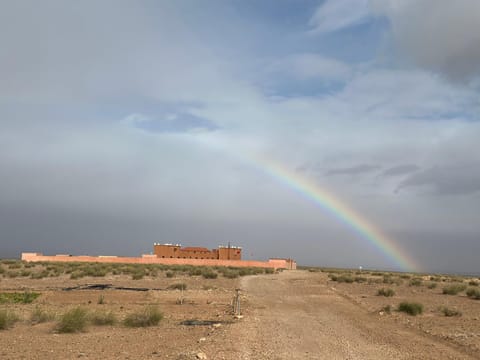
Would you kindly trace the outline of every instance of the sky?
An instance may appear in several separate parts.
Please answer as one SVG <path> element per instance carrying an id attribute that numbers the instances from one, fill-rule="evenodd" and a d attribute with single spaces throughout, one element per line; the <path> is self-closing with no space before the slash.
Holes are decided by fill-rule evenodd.
<path id="1" fill-rule="evenodd" d="M 245 260 L 288 256 L 305 265 L 404 270 L 396 260 L 399 251 L 422 271 L 480 273 L 480 4 L 478 0 L 301 0 L 51 1 L 19 1 L 0 1 L 0 257 L 19 257 L 22 252 L 136 256 L 151 252 L 153 242 L 212 247 L 229 244 L 243 246 Z M 398 250 L 389 252 L 363 235 L 357 227 L 288 182 L 268 167 L 272 162 L 299 181 L 305 181 L 337 200 L 382 234 Z"/>

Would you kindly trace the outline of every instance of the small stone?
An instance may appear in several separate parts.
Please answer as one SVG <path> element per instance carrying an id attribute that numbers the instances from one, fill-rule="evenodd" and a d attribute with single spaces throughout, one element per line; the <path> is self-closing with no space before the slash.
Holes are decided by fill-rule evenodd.
<path id="1" fill-rule="evenodd" d="M 218 328 L 222 326 L 221 325 L 220 323 L 216 323 L 212 325 L 214 328 Z"/>
<path id="2" fill-rule="evenodd" d="M 205 339 L 207 338 L 203 337 L 199 339 L 198 342 L 204 342 L 207 340 Z"/>
<path id="3" fill-rule="evenodd" d="M 196 358 L 201 360 L 205 360 L 207 359 L 207 355 L 205 353 L 201 352 L 200 352 L 196 354 Z"/>

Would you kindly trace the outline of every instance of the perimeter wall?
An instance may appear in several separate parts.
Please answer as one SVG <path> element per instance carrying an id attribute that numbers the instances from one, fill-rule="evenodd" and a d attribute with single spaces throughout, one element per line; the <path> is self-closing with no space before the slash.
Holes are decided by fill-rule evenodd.
<path id="1" fill-rule="evenodd" d="M 202 259 L 167 258 L 159 258 L 155 255 L 142 255 L 142 257 L 128 257 L 106 256 L 79 256 L 63 255 L 46 256 L 41 253 L 22 253 L 21 258 L 23 261 L 32 262 L 87 262 L 114 263 L 152 264 L 179 265 L 208 266 L 243 267 L 257 267 L 279 269 L 296 269 L 296 262 L 291 259 L 271 259 L 267 261 L 232 260 Z"/>

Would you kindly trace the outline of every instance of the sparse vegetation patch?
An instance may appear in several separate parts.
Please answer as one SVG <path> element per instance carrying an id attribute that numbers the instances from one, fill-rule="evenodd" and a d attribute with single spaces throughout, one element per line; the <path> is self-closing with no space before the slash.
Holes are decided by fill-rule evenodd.
<path id="1" fill-rule="evenodd" d="M 409 285 L 410 286 L 420 286 L 424 283 L 423 282 L 421 278 L 414 278 L 410 280 Z"/>
<path id="2" fill-rule="evenodd" d="M 168 286 L 168 289 L 173 290 L 186 290 L 187 286 L 185 283 L 175 283 Z"/>
<path id="3" fill-rule="evenodd" d="M 377 291 L 377 295 L 380 296 L 391 297 L 395 295 L 395 291 L 393 289 L 389 288 L 382 288 Z"/>
<path id="4" fill-rule="evenodd" d="M 2 309 L 0 309 L 0 330 L 4 330 L 10 328 L 13 324 L 19 320 L 18 316 L 13 312 L 8 310 Z"/>
<path id="5" fill-rule="evenodd" d="M 130 314 L 124 319 L 123 324 L 128 327 L 143 327 L 154 326 L 158 324 L 163 318 L 163 314 L 155 307 L 148 307 L 140 311 Z"/>
<path id="6" fill-rule="evenodd" d="M 439 310 L 444 314 L 444 316 L 448 317 L 461 316 L 462 314 L 461 312 L 455 309 L 452 309 L 447 307 L 443 307 Z"/>
<path id="7" fill-rule="evenodd" d="M 456 295 L 462 292 L 466 289 L 466 285 L 464 284 L 455 284 L 453 285 L 447 286 L 443 288 L 442 292 L 443 294 L 452 295 Z"/>
<path id="8" fill-rule="evenodd" d="M 480 300 L 480 290 L 476 288 L 469 288 L 466 293 L 466 295 L 470 298 L 477 300 Z"/>
<path id="9" fill-rule="evenodd" d="M 32 312 L 31 314 L 30 321 L 35 324 L 40 323 L 42 323 L 54 320 L 55 317 L 53 313 L 48 312 L 37 306 Z"/>
<path id="10" fill-rule="evenodd" d="M 68 311 L 61 316 L 58 324 L 56 329 L 60 333 L 73 333 L 80 332 L 84 331 L 88 323 L 88 314 L 86 309 L 80 307 L 76 307 Z"/>
<path id="11" fill-rule="evenodd" d="M 3 292 L 5 293 L 0 293 L 0 304 L 11 303 L 26 304 L 31 303 L 37 298 L 40 296 L 40 293 L 32 292 L 24 292 L 20 293 L 16 292 L 9 293 L 11 292 Z"/>
<path id="12" fill-rule="evenodd" d="M 409 302 L 403 302 L 399 304 L 398 311 L 407 313 L 408 314 L 414 316 L 418 315 L 423 313 L 423 305 L 419 303 Z"/>

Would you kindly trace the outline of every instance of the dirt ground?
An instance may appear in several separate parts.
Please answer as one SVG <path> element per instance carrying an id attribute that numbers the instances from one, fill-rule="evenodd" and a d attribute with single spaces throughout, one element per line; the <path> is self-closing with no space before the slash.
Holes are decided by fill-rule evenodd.
<path id="1" fill-rule="evenodd" d="M 125 275 L 110 275 L 100 278 L 71 279 L 65 275 L 40 279 L 3 277 L 0 281 L 0 292 L 35 290 L 41 294 L 32 304 L 0 304 L 0 309 L 8 309 L 19 315 L 21 320 L 8 329 L 0 331 L 0 359 L 194 359 L 204 357 L 210 359 L 480 359 L 480 301 L 471 299 L 462 294 L 453 296 L 442 294 L 442 283 L 432 290 L 426 286 L 409 286 L 407 279 L 401 284 L 386 285 L 377 281 L 358 283 L 340 283 L 330 280 L 327 272 L 313 272 L 298 270 L 269 275 L 259 275 L 228 279 L 220 276 L 216 279 L 206 279 L 200 276 L 178 275 L 170 279 L 164 276 L 134 280 Z M 142 328 L 129 328 L 119 324 L 108 326 L 89 326 L 85 332 L 70 334 L 60 334 L 55 331 L 56 320 L 33 325 L 29 320 L 30 314 L 38 307 L 58 315 L 75 306 L 81 306 L 92 312 L 99 310 L 113 311 L 119 319 L 136 310 L 152 304 L 158 305 L 165 317 L 157 326 Z M 424 313 L 415 317 L 392 310 L 390 314 L 381 309 L 388 305 L 395 309 L 402 300 L 421 302 L 425 306 Z M 143 287 L 151 289 L 147 291 L 117 290 L 113 289 L 64 291 L 63 288 L 93 283 L 107 283 L 119 287 Z M 242 319 L 234 319 L 231 312 L 231 302 L 237 287 L 241 288 Z M 461 310 L 462 316 L 446 317 L 438 310 L 442 306 Z M 396 291 L 393 297 L 376 296 L 377 289 L 388 286 Z M 212 324 L 195 326 L 181 325 L 182 320 L 212 320 Z M 187 289 L 183 292 L 167 288 L 174 283 L 186 283 Z M 185 300 L 182 305 L 176 304 L 181 297 Z"/>

